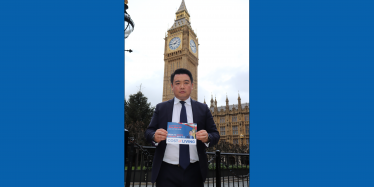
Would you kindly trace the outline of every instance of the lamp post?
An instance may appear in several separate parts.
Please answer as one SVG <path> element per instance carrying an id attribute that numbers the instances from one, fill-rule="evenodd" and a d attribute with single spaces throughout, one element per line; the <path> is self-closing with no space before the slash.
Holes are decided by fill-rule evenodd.
<path id="1" fill-rule="evenodd" d="M 134 29 L 134 25 L 135 25 L 129 14 L 128 14 L 126 10 L 129 8 L 127 4 L 128 4 L 128 0 L 125 0 L 125 4 L 124 7 L 125 5 L 124 18 L 124 35 L 125 39 L 129 37 L 128 36 L 132 33 Z"/>
<path id="2" fill-rule="evenodd" d="M 244 135 L 242 134 L 240 134 L 240 137 L 242 144 L 243 147 L 243 141 Z"/>
<path id="3" fill-rule="evenodd" d="M 125 8 L 124 13 L 124 37 L 125 39 L 129 37 L 129 35 L 133 32 L 134 28 L 134 22 L 131 18 L 129 14 L 128 14 L 126 10 L 129 8 L 127 4 L 128 4 L 128 0 L 125 0 L 125 5 L 124 3 Z M 131 49 L 129 50 L 124 50 L 130 52 L 131 54 L 132 50 Z"/>

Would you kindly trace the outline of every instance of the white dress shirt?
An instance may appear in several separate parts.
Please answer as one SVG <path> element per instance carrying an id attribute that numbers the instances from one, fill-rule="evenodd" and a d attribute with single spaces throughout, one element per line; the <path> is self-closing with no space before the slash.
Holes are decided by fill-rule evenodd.
<path id="1" fill-rule="evenodd" d="M 167 162 L 168 163 L 176 165 L 179 164 L 179 144 L 167 144 L 166 147 L 164 156 L 163 161 Z M 182 103 L 181 105 L 179 98 L 174 97 L 174 101 L 172 117 L 172 122 L 180 123 L 180 115 L 182 107 Z M 193 116 L 191 102 L 191 98 L 188 98 L 185 102 L 186 111 L 187 115 L 187 122 L 189 123 L 193 123 Z M 199 161 L 196 145 L 189 145 L 190 159 L 190 163 L 193 163 Z"/>

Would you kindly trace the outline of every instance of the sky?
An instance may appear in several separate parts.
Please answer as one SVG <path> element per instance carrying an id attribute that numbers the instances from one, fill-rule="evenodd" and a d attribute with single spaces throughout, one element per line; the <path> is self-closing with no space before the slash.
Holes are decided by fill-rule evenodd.
<path id="1" fill-rule="evenodd" d="M 222 106 L 226 105 L 226 95 L 229 100 L 229 104 L 238 104 L 238 94 L 240 94 L 242 104 L 248 102 L 250 98 L 249 89 L 250 82 L 249 77 L 250 68 L 249 57 L 249 0 L 205 0 L 201 1 L 195 0 L 185 0 L 186 7 L 190 15 L 191 26 L 197 35 L 199 41 L 198 92 L 198 102 L 204 102 L 204 98 L 209 107 L 212 94 L 217 100 L 217 105 Z M 165 34 L 174 22 L 176 12 L 181 4 L 182 0 L 164 0 L 160 1 L 148 0 L 129 0 L 128 4 L 129 8 L 127 12 L 131 17 L 135 24 L 134 30 L 125 41 L 125 49 L 132 49 L 132 53 L 125 52 L 125 99 L 128 99 L 130 94 L 136 94 L 140 89 L 148 99 L 152 106 L 162 102 L 162 93 L 163 87 Z"/>

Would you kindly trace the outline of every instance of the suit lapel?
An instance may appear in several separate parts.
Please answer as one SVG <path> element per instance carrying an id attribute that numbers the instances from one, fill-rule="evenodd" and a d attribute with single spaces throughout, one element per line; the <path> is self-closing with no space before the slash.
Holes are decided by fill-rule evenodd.
<path id="1" fill-rule="evenodd" d="M 167 114 L 167 122 L 171 122 L 172 120 L 173 109 L 174 103 L 174 98 L 168 101 L 168 104 L 167 111 L 168 109 Z"/>
<path id="2" fill-rule="evenodd" d="M 197 123 L 197 112 L 196 105 L 194 104 L 196 104 L 194 100 L 191 99 L 191 104 L 193 115 L 193 122 L 196 123 Z M 197 125 L 197 131 L 201 130 L 199 125 Z"/>

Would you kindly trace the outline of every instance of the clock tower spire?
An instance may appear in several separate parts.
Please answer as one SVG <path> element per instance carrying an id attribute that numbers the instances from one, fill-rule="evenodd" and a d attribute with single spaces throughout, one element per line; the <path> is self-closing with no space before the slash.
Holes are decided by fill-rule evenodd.
<path id="1" fill-rule="evenodd" d="M 191 26 L 190 19 L 190 15 L 187 10 L 184 0 L 183 0 L 179 8 L 176 13 L 176 18 L 172 27 L 168 29 L 167 34 L 164 39 L 165 39 L 164 58 L 164 71 L 163 92 L 163 96 L 162 101 L 166 101 L 172 99 L 174 96 L 171 87 L 171 75 L 175 70 L 179 68 L 183 68 L 188 69 L 192 74 L 194 83 L 193 89 L 191 93 L 191 97 L 193 100 L 197 100 L 198 88 L 198 45 L 199 45 L 197 36 Z"/>

